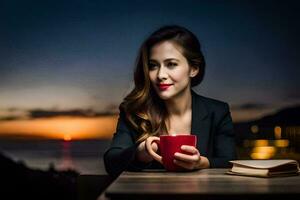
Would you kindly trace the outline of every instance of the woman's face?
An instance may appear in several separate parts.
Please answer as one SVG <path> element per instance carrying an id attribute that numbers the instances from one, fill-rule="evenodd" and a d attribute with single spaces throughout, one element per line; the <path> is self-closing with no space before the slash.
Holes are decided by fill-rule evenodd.
<path id="1" fill-rule="evenodd" d="M 182 55 L 180 47 L 173 42 L 169 41 L 164 41 L 153 46 L 150 52 L 149 61 L 149 76 L 153 87 L 161 99 L 166 100 L 173 98 L 182 94 L 186 91 L 190 89 L 190 78 L 196 76 L 199 70 L 193 67 L 190 67 L 186 58 Z"/>

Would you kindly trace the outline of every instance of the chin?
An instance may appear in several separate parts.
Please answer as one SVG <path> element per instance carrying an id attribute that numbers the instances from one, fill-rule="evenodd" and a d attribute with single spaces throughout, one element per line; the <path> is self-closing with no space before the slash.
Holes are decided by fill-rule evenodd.
<path id="1" fill-rule="evenodd" d="M 163 100 L 168 100 L 174 97 L 174 94 L 167 92 L 163 91 L 165 92 L 158 91 L 157 93 L 159 97 Z"/>
<path id="2" fill-rule="evenodd" d="M 164 100 L 168 100 L 172 98 L 172 97 L 167 96 L 163 95 L 159 95 L 160 99 Z"/>

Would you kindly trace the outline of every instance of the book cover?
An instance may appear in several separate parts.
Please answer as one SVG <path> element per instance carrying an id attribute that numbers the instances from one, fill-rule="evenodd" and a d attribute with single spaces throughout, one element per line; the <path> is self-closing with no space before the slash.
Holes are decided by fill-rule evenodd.
<path id="1" fill-rule="evenodd" d="M 299 174 L 299 165 L 297 161 L 295 160 L 287 159 L 283 159 L 281 160 L 236 160 L 230 161 L 233 165 L 231 169 L 227 172 L 227 174 L 238 175 L 250 176 L 265 177 L 286 176 L 297 175 Z"/>

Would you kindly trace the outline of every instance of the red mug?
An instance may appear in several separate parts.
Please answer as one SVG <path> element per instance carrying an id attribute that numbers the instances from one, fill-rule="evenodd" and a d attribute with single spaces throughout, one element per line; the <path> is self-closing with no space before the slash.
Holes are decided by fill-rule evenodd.
<path id="1" fill-rule="evenodd" d="M 146 148 L 147 148 L 149 153 L 155 160 L 159 162 L 164 166 L 167 171 L 183 171 L 184 169 L 173 162 L 174 158 L 174 155 L 176 152 L 188 154 L 181 149 L 182 144 L 183 145 L 187 145 L 196 147 L 197 137 L 196 135 L 162 135 L 159 137 L 153 137 L 152 140 L 147 140 L 146 144 Z M 153 151 L 151 144 L 154 143 L 152 142 L 156 142 L 158 144 L 160 152 L 161 155 L 159 155 Z"/>

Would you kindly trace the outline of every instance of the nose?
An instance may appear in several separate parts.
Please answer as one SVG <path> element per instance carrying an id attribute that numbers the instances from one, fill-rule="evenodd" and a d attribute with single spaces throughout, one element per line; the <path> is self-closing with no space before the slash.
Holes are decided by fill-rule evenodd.
<path id="1" fill-rule="evenodd" d="M 157 77 L 159 80 L 163 80 L 167 79 L 167 74 L 166 70 L 163 66 L 159 68 Z"/>

